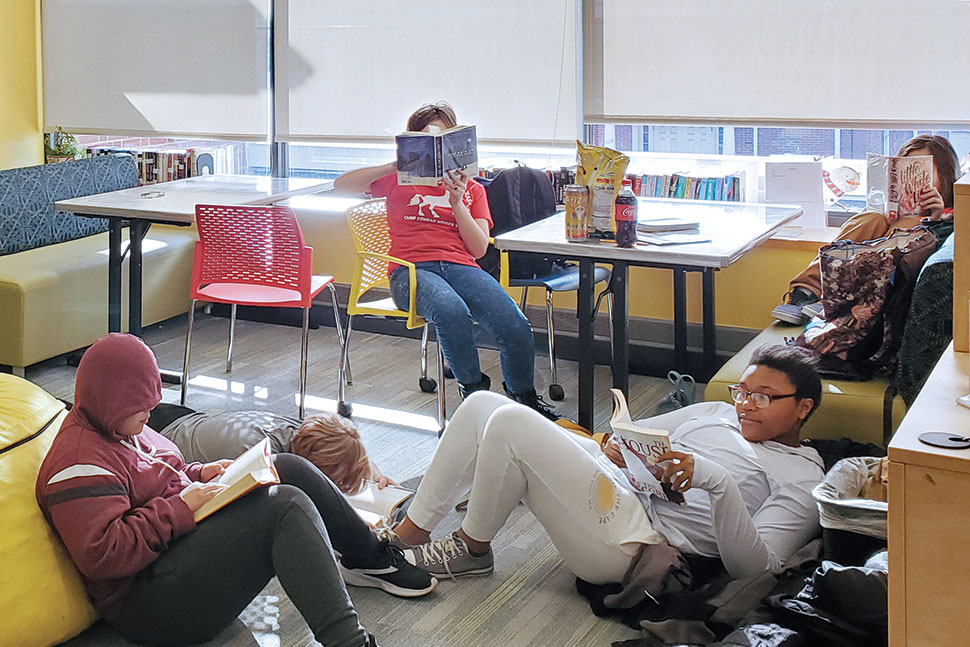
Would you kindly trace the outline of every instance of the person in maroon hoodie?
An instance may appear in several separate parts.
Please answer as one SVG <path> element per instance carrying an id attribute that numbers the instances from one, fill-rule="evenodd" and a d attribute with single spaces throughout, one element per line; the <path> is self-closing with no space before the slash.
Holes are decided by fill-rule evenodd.
<path id="1" fill-rule="evenodd" d="M 214 482 L 230 461 L 186 464 L 175 445 L 146 426 L 150 411 L 161 401 L 161 381 L 153 352 L 137 337 L 113 333 L 96 342 L 84 355 L 77 369 L 74 403 L 40 469 L 35 492 L 39 505 L 78 567 L 93 605 L 112 627 L 129 640 L 148 645 L 188 645 L 210 640 L 232 622 L 275 574 L 319 642 L 327 646 L 354 647 L 377 645 L 361 626 L 341 575 L 350 583 L 381 588 L 395 595 L 414 597 L 431 592 L 437 581 L 407 562 L 398 549 L 377 538 L 353 510 L 335 485 L 305 459 L 291 454 L 279 454 L 274 461 L 282 484 L 254 490 L 196 525 L 192 513 L 224 487 Z"/>

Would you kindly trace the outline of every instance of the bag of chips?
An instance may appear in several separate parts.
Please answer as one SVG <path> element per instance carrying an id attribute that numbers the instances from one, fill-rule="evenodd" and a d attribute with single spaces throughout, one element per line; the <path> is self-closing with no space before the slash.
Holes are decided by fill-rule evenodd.
<path id="1" fill-rule="evenodd" d="M 576 176 L 577 184 L 587 186 L 590 192 L 591 210 L 588 234 L 590 238 L 615 239 L 615 199 L 622 187 L 622 182 L 630 160 L 628 156 L 609 148 L 589 146 L 577 141 L 579 160 Z"/>

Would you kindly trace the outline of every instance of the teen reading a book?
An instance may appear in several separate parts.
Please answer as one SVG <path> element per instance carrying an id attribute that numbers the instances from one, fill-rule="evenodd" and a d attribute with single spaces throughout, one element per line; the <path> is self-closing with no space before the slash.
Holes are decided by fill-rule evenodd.
<path id="1" fill-rule="evenodd" d="M 731 576 L 745 577 L 778 567 L 818 532 L 818 513 L 811 491 L 823 478 L 823 462 L 814 449 L 799 445 L 800 428 L 820 402 L 821 386 L 811 355 L 799 347 L 771 346 L 756 350 L 739 384 L 731 388 L 735 406 L 720 402 L 701 403 L 635 423 L 668 431 L 673 450 L 658 458 L 666 462 L 664 479 L 686 497 L 686 506 L 647 496 L 638 496 L 623 470 L 625 465 L 616 445 L 610 441 L 603 451 L 595 441 L 572 433 L 497 394 L 476 393 L 461 404 L 448 425 L 404 519 L 390 532 L 392 541 L 408 547 L 408 559 L 439 576 L 482 574 L 493 571 L 491 541 L 520 500 L 526 504 L 549 534 L 567 567 L 582 579 L 598 584 L 620 582 L 643 545 L 667 545 L 685 553 L 720 558 Z M 445 539 L 429 541 L 430 532 L 470 488 L 467 513 L 459 529 Z"/>
<path id="2" fill-rule="evenodd" d="M 484 188 L 463 172 L 449 172 L 437 186 L 400 185 L 397 176 L 397 161 L 385 165 L 358 169 L 344 174 L 335 180 L 334 189 L 347 193 L 369 193 L 374 197 L 386 197 L 391 244 L 390 255 L 412 262 L 417 266 L 417 313 L 434 325 L 445 357 L 458 383 L 462 398 L 477 390 L 489 390 L 491 379 L 481 371 L 474 334 L 473 319 L 492 334 L 499 346 L 505 389 L 511 398 L 550 417 L 555 417 L 551 408 L 537 396 L 534 386 L 534 340 L 530 323 L 497 281 L 475 263 L 486 253 L 492 221 Z M 445 102 L 421 107 L 408 119 L 407 130 L 428 132 L 454 127 L 457 123 L 454 111 Z M 407 310 L 409 302 L 409 274 L 405 267 L 393 267 L 389 277 L 392 296 L 397 307 Z"/>
<path id="3" fill-rule="evenodd" d="M 847 240 L 862 242 L 884 237 L 894 228 L 911 228 L 924 223 L 934 228 L 941 243 L 952 229 L 953 185 L 960 175 L 959 158 L 948 140 L 941 136 L 923 134 L 906 141 L 899 150 L 897 157 L 933 156 L 933 185 L 923 190 L 919 201 L 920 213 L 915 216 L 904 216 L 890 222 L 884 214 L 874 211 L 865 211 L 850 218 L 843 224 L 834 240 Z M 802 273 L 791 280 L 785 302 L 774 308 L 772 315 L 776 320 L 801 326 L 820 313 L 819 302 L 821 295 L 821 275 L 819 261 L 817 256 Z"/>
<path id="4" fill-rule="evenodd" d="M 210 462 L 224 457 L 237 457 L 265 438 L 269 438 L 273 453 L 290 452 L 307 459 L 325 474 L 344 494 L 354 494 L 360 491 L 365 481 L 374 481 L 380 488 L 397 483 L 387 477 L 368 456 L 356 425 L 349 419 L 334 413 L 314 414 L 302 420 L 261 410 L 228 412 L 209 414 L 172 404 L 160 403 L 151 413 L 148 426 L 175 444 L 186 461 Z"/>
<path id="5" fill-rule="evenodd" d="M 39 471 L 36 489 L 38 503 L 80 570 L 90 601 L 107 622 L 129 641 L 150 645 L 187 645 L 211 640 L 237 616 L 275 574 L 320 643 L 353 647 L 377 644 L 362 628 L 342 578 L 404 596 L 424 595 L 433 589 L 437 581 L 405 561 L 400 550 L 377 538 L 357 515 L 337 488 L 305 459 L 289 454 L 277 455 L 274 466 L 282 484 L 257 488 L 196 524 L 193 514 L 226 487 L 216 481 L 232 461 L 186 464 L 175 445 L 146 426 L 150 412 L 161 399 L 161 380 L 152 350 L 136 337 L 113 333 L 88 348 L 77 370 L 74 402 Z"/>

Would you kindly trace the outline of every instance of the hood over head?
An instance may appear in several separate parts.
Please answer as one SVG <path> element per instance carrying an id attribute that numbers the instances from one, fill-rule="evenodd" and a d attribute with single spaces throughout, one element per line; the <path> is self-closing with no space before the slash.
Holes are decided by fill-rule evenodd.
<path id="1" fill-rule="evenodd" d="M 161 400 L 161 379 L 156 359 L 152 351 L 140 338 L 129 334 L 111 333 L 96 342 L 84 353 L 78 367 L 75 384 L 74 406 L 69 415 L 75 417 L 76 421 L 108 437 L 119 439 L 125 437 L 117 431 L 122 422 L 135 413 L 153 409 Z"/>

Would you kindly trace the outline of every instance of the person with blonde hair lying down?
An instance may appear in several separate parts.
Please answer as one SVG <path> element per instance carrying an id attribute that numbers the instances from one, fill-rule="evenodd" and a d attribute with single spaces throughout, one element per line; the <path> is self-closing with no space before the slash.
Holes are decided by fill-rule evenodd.
<path id="1" fill-rule="evenodd" d="M 354 421 L 334 413 L 324 413 L 307 416 L 302 422 L 297 418 L 259 410 L 212 413 L 204 413 L 173 404 L 161 403 L 151 413 L 148 425 L 175 444 L 187 461 L 211 462 L 223 458 L 235 458 L 265 438 L 269 438 L 273 453 L 289 452 L 307 459 L 331 479 L 345 495 L 360 492 L 365 480 L 375 481 L 379 488 L 397 484 L 385 475 L 369 457 Z"/>
<path id="2" fill-rule="evenodd" d="M 388 532 L 391 541 L 402 547 L 408 560 L 438 577 L 486 574 L 493 571 L 491 541 L 520 500 L 525 503 L 548 533 L 567 567 L 581 579 L 596 584 L 620 582 L 644 545 L 668 544 L 683 553 L 720 558 L 731 577 L 746 577 L 776 568 L 819 532 L 817 509 L 811 491 L 823 478 L 823 463 L 816 450 L 799 444 L 800 429 L 821 401 L 821 384 L 810 352 L 794 346 L 768 346 L 756 350 L 738 384 L 730 388 L 735 406 L 722 402 L 701 403 L 636 423 L 669 431 L 673 450 L 659 457 L 665 464 L 665 479 L 686 497 L 685 507 L 635 493 L 622 469 L 626 466 L 613 440 L 602 451 L 596 442 L 566 431 L 535 412 L 492 393 L 474 393 L 454 412 L 403 521 Z M 467 513 L 458 530 L 443 539 L 430 540 L 430 533 L 470 488 Z"/>

